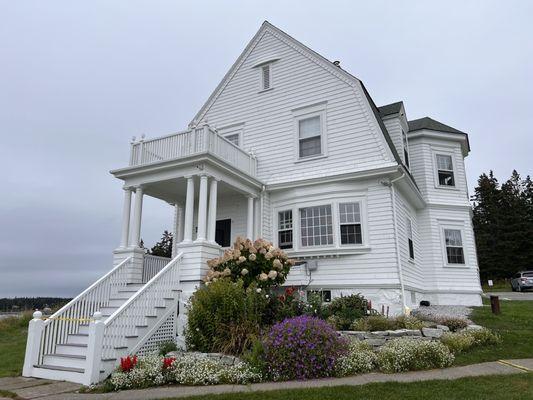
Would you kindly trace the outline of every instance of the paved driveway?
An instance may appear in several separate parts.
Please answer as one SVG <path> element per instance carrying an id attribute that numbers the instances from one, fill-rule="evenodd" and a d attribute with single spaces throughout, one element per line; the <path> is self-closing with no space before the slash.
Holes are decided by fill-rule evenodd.
<path id="1" fill-rule="evenodd" d="M 494 295 L 499 296 L 501 300 L 526 300 L 533 301 L 533 291 L 528 291 L 530 292 L 501 292 L 485 293 L 484 296 L 489 297 L 487 296 Z"/>

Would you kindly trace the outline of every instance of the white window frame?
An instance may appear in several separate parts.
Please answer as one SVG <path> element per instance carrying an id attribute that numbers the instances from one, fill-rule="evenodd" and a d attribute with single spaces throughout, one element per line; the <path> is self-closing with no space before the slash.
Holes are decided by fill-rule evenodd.
<path id="1" fill-rule="evenodd" d="M 295 162 L 302 162 L 328 157 L 327 144 L 327 123 L 326 119 L 327 109 L 327 101 L 315 104 L 298 108 L 292 110 L 294 122 L 295 154 Z M 320 136 L 321 150 L 320 154 L 304 157 L 300 157 L 300 135 L 299 128 L 301 120 L 312 118 L 318 116 L 320 119 Z"/>
<path id="2" fill-rule="evenodd" d="M 434 173 L 435 187 L 439 189 L 452 190 L 458 190 L 457 171 L 457 167 L 456 169 L 457 164 L 453 152 L 449 151 L 443 151 L 436 149 L 433 153 Z M 439 155 L 443 156 L 447 156 L 451 157 L 453 178 L 454 180 L 454 186 L 444 185 L 440 184 L 439 176 L 438 157 Z"/>
<path id="3" fill-rule="evenodd" d="M 285 248 L 282 250 L 290 250 L 294 249 L 295 245 L 295 227 L 294 210 L 291 208 L 288 208 L 284 209 L 280 209 L 280 210 L 276 212 L 277 218 L 276 241 L 276 245 L 281 248 L 280 245 L 279 239 L 279 235 L 281 231 L 291 231 L 292 233 L 292 246 L 289 248 Z M 279 223 L 280 219 L 280 214 L 285 212 L 289 212 L 290 210 L 291 214 L 291 226 L 290 230 L 289 228 L 280 229 Z"/>
<path id="4" fill-rule="evenodd" d="M 465 233 L 465 229 L 463 221 L 439 221 L 440 227 L 441 243 L 441 247 L 443 262 L 443 266 L 451 268 L 469 268 L 469 255 L 467 250 L 467 246 Z M 452 230 L 456 230 L 460 231 L 462 243 L 463 252 L 464 264 L 450 263 L 448 262 L 446 241 L 445 234 L 446 229 Z"/>
<path id="5" fill-rule="evenodd" d="M 272 207 L 273 237 L 275 246 L 278 246 L 279 223 L 278 216 L 279 212 L 291 209 L 293 213 L 293 248 L 285 250 L 290 253 L 294 252 L 311 253 L 318 254 L 322 252 L 325 254 L 332 253 L 339 251 L 344 254 L 366 252 L 370 251 L 370 246 L 368 226 L 367 203 L 366 194 L 362 194 L 354 197 L 353 195 L 340 196 L 332 200 L 330 196 L 320 196 L 320 199 L 311 199 L 307 201 L 290 200 L 276 204 Z M 301 247 L 301 236 L 300 209 L 308 207 L 320 206 L 323 205 L 331 205 L 332 209 L 333 241 L 333 245 L 313 246 Z M 355 203 L 359 203 L 362 229 L 362 244 L 351 244 L 341 245 L 340 240 L 340 226 L 339 203 Z"/>
<path id="6" fill-rule="evenodd" d="M 405 231 L 406 229 L 407 247 L 407 252 L 409 261 L 414 261 L 416 257 L 416 254 L 414 240 L 413 225 L 413 221 L 412 219 L 408 214 L 405 219 L 406 226 Z M 409 243 L 410 245 L 409 241 L 411 241 L 413 250 L 413 257 L 411 257 L 411 253 Z"/>
<path id="7" fill-rule="evenodd" d="M 231 143 L 238 147 L 243 148 L 243 140 L 244 134 L 243 136 L 244 128 L 244 123 L 237 123 L 239 124 L 234 124 L 230 125 L 217 129 L 218 134 L 223 137 L 227 139 L 227 135 L 228 136 L 239 134 L 239 143 L 237 144 Z"/>
<path id="8" fill-rule="evenodd" d="M 363 214 L 362 205 L 361 201 L 338 201 L 336 204 L 338 216 L 338 245 L 344 248 L 345 247 L 363 246 L 365 242 L 365 237 L 363 219 Z M 352 243 L 342 244 L 342 234 L 341 225 L 354 225 L 357 224 L 361 225 L 361 233 L 362 243 Z M 359 205 L 359 215 L 360 219 L 358 223 L 342 223 L 340 216 L 340 205 L 343 204 L 350 204 L 350 203 Z"/>

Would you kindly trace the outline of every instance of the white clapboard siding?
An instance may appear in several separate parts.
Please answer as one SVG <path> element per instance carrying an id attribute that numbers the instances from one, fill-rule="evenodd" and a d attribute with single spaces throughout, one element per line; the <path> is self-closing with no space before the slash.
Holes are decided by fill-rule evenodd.
<path id="1" fill-rule="evenodd" d="M 243 147 L 247 150 L 253 150 L 258 160 L 258 177 L 266 183 L 273 183 L 303 178 L 382 166 L 393 162 L 382 133 L 371 129 L 370 118 L 374 118 L 361 101 L 364 95 L 308 58 L 267 31 L 204 116 L 212 126 L 221 127 L 243 122 Z M 327 145 L 328 157 L 314 161 L 295 163 L 297 149 L 294 117 L 291 110 L 326 101 Z M 274 54 L 278 60 L 272 64 L 272 90 L 260 92 L 260 71 L 254 67 L 258 60 L 266 58 Z"/>

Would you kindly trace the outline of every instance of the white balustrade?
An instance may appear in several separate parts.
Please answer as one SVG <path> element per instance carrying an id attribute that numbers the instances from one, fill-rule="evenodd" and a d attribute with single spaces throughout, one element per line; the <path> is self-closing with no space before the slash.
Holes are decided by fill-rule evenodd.
<path id="1" fill-rule="evenodd" d="M 127 286 L 128 267 L 132 259 L 129 257 L 123 261 L 59 310 L 43 322 L 39 352 L 36 362 L 40 364 L 44 355 L 55 353 L 56 344 L 65 343 L 68 335 L 78 333 L 81 324 L 88 324 L 94 313 L 109 305 L 110 298 L 121 288 Z"/>
<path id="2" fill-rule="evenodd" d="M 155 256 L 148 254 L 144 255 L 143 268 L 142 279 L 142 283 L 146 283 L 151 279 L 167 265 L 171 259 L 166 257 Z"/>
<path id="3" fill-rule="evenodd" d="M 180 253 L 172 260 L 137 292 L 109 317 L 105 322 L 105 327 L 102 344 L 102 360 L 113 359 L 117 359 L 121 355 L 116 349 L 127 347 L 131 352 L 132 348 L 131 342 L 128 346 L 128 336 L 136 335 L 140 327 L 146 326 L 147 322 L 147 316 L 156 315 L 158 307 L 165 306 L 165 299 L 177 299 L 177 291 L 179 287 L 180 278 L 179 273 L 180 261 L 183 253 Z M 163 318 L 159 314 L 158 318 Z M 142 340 L 141 336 L 138 341 Z"/>
<path id="4" fill-rule="evenodd" d="M 183 158 L 204 153 L 213 155 L 228 163 L 234 167 L 254 177 L 256 173 L 257 160 L 253 154 L 248 153 L 225 138 L 221 136 L 215 131 L 205 124 L 202 128 L 197 128 L 177 133 L 148 140 L 142 140 L 138 142 L 133 142 L 131 150 L 130 165 L 135 166 L 179 158 Z"/>

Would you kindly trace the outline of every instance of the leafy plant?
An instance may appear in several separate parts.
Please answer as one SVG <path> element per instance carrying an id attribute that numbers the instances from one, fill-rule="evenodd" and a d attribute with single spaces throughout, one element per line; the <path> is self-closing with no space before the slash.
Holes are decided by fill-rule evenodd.
<path id="1" fill-rule="evenodd" d="M 335 367 L 336 375 L 341 377 L 359 374 L 369 372 L 375 369 L 377 364 L 377 355 L 367 343 L 363 341 L 353 341 L 349 347 L 348 353 L 340 357 L 337 361 Z"/>
<path id="2" fill-rule="evenodd" d="M 335 364 L 338 358 L 346 353 L 348 349 L 348 341 L 340 336 L 333 328 L 324 321 L 318 318 L 306 316 L 301 316 L 285 320 L 273 326 L 264 338 L 263 342 L 267 374 L 272 380 L 305 379 L 333 376 L 335 371 Z"/>
<path id="3" fill-rule="evenodd" d="M 468 322 L 467 320 L 463 318 L 453 317 L 441 317 L 443 318 L 438 318 L 434 321 L 439 324 L 447 326 L 450 330 L 450 331 L 455 332 L 462 329 L 466 328 L 468 326 Z"/>
<path id="4" fill-rule="evenodd" d="M 355 319 L 365 316 L 368 306 L 367 300 L 359 294 L 354 294 L 347 296 L 343 296 L 333 299 L 327 308 L 327 313 L 333 317 L 331 321 L 335 323 L 335 327 L 340 330 L 345 330 L 349 329 Z"/>
<path id="5" fill-rule="evenodd" d="M 500 343 L 501 339 L 500 336 L 485 328 L 478 330 L 467 330 L 457 333 L 446 333 L 440 339 L 443 344 L 447 346 L 452 353 L 457 354 L 463 353 L 474 347 L 494 345 Z"/>
<path id="6" fill-rule="evenodd" d="M 160 344 L 158 350 L 159 355 L 164 356 L 170 352 L 175 351 L 177 350 L 177 346 L 175 342 L 173 341 L 167 341 Z"/>

